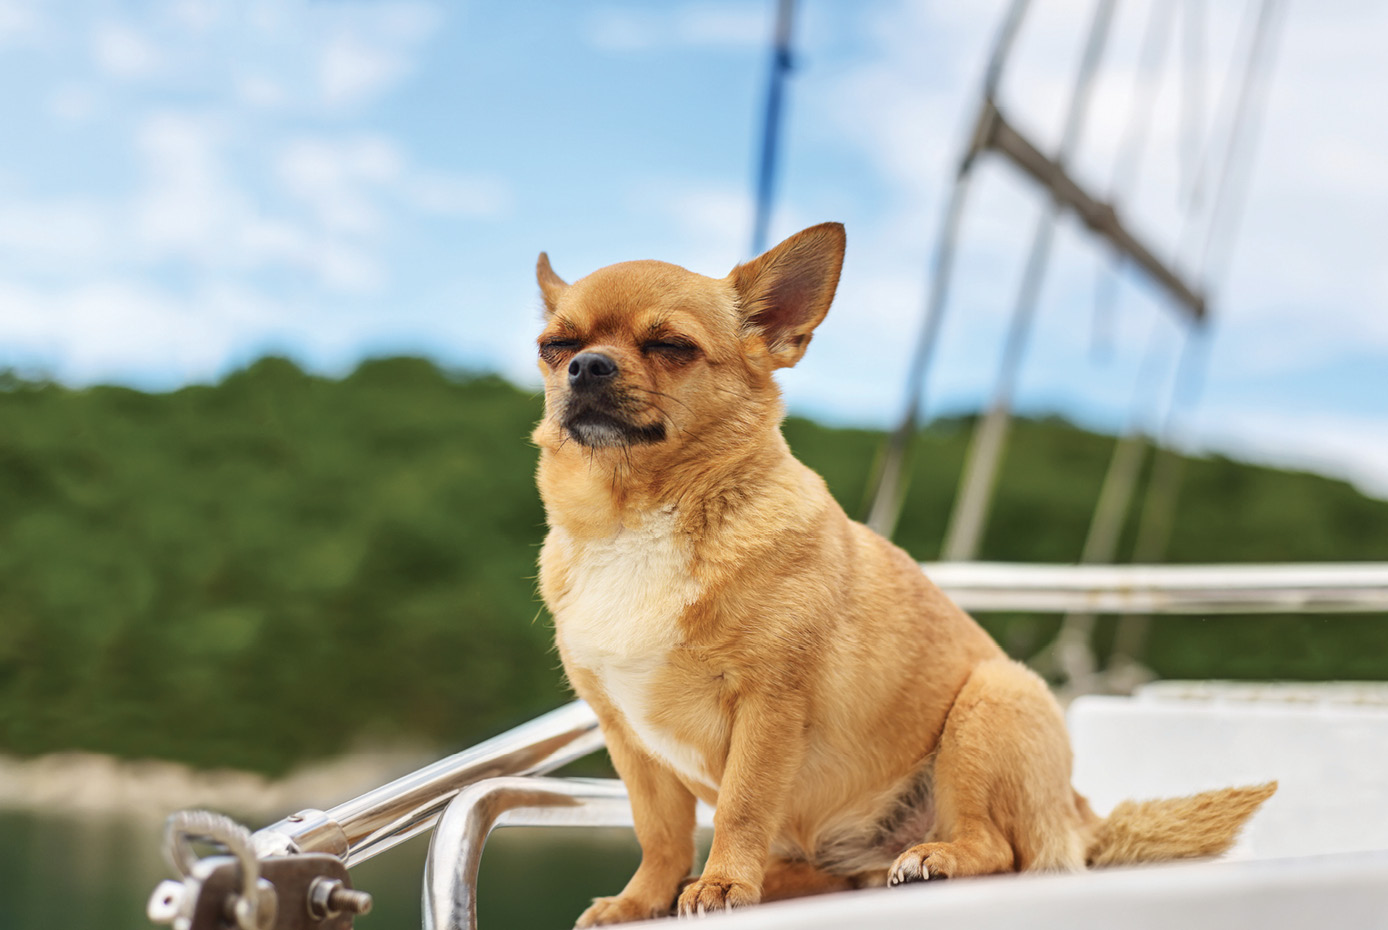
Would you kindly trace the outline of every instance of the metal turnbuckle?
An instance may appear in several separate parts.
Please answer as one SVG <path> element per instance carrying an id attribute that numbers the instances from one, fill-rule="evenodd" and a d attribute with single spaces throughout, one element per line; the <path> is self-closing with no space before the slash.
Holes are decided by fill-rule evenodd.
<path id="1" fill-rule="evenodd" d="M 371 911 L 371 895 L 352 889 L 346 866 L 339 857 L 324 853 L 296 853 L 257 858 L 249 831 L 223 815 L 202 811 L 186 811 L 170 816 L 165 839 L 165 853 L 180 879 L 159 883 L 148 904 L 147 913 L 152 922 L 171 925 L 178 930 L 351 930 L 354 917 Z M 226 848 L 227 854 L 198 859 L 192 847 L 193 839 L 209 840 Z"/>

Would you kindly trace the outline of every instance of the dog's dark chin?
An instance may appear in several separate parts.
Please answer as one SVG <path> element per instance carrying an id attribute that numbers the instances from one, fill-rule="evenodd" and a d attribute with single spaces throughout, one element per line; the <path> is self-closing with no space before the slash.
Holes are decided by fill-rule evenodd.
<path id="1" fill-rule="evenodd" d="M 647 425 L 632 424 L 605 412 L 589 409 L 566 416 L 562 425 L 567 435 L 581 445 L 592 448 L 617 447 L 660 443 L 666 439 L 666 430 L 664 424 L 659 422 Z"/>

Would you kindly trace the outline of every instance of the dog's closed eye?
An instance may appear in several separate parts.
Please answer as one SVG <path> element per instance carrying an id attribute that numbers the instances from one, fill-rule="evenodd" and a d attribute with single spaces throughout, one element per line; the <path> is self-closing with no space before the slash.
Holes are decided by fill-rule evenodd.
<path id="1" fill-rule="evenodd" d="M 540 357 L 552 365 L 565 353 L 578 349 L 581 344 L 577 339 L 551 339 L 543 342 L 540 347 Z"/>
<path id="2" fill-rule="evenodd" d="M 655 355 L 678 361 L 690 360 L 698 351 L 698 347 L 687 340 L 671 338 L 663 338 L 644 342 L 641 347 L 642 354 L 648 356 Z"/>

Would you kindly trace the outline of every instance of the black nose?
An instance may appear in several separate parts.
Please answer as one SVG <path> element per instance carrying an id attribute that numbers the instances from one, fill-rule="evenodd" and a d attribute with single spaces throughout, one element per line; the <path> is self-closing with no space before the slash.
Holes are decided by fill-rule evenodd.
<path id="1" fill-rule="evenodd" d="M 616 363 L 608 356 L 595 352 L 582 352 L 572 359 L 568 368 L 570 386 L 577 388 L 592 386 L 608 381 L 616 375 L 618 370 Z"/>

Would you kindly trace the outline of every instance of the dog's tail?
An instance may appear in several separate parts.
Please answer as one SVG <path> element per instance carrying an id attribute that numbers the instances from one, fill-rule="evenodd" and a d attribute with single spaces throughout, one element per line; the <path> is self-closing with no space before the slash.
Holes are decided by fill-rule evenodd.
<path id="1" fill-rule="evenodd" d="M 1260 785 L 1222 789 L 1180 798 L 1122 802 L 1109 815 L 1092 826 L 1086 849 L 1086 861 L 1092 868 L 1219 855 L 1232 846 L 1242 826 L 1277 789 L 1277 781 Z"/>

